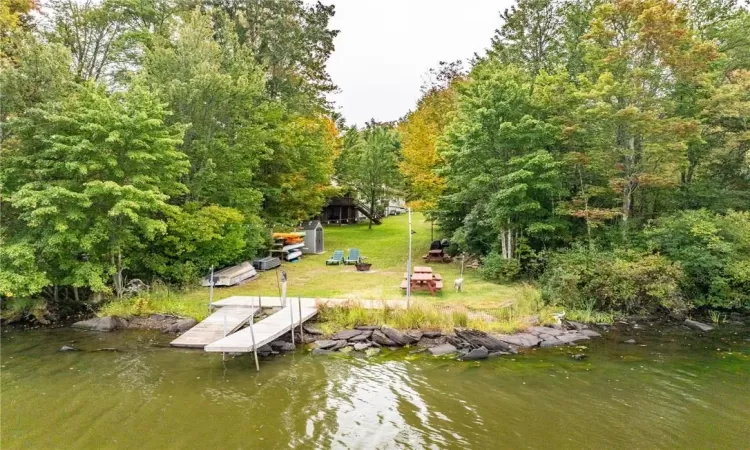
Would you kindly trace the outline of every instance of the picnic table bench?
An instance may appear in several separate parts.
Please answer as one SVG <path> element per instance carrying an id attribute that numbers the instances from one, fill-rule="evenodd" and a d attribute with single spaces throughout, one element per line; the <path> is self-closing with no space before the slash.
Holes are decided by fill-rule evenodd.
<path id="1" fill-rule="evenodd" d="M 428 267 L 415 267 L 415 272 L 411 277 L 411 291 L 422 290 L 430 291 L 432 295 L 443 289 L 443 285 L 442 276 L 439 274 L 432 273 L 432 269 Z M 400 286 L 402 289 L 406 290 L 408 286 L 408 274 L 405 274 Z M 417 269 L 423 270 L 417 273 Z"/>

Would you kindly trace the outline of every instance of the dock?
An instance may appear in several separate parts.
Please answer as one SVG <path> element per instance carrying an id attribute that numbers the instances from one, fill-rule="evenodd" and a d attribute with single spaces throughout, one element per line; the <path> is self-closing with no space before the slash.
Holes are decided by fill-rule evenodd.
<path id="1" fill-rule="evenodd" d="M 253 325 L 231 334 L 205 346 L 205 352 L 228 352 L 247 353 L 259 348 L 277 339 L 281 336 L 317 314 L 316 306 L 303 305 L 300 307 L 299 302 L 291 301 L 289 305 Z"/>
<path id="2" fill-rule="evenodd" d="M 221 339 L 227 335 L 229 335 L 244 325 L 256 312 L 259 307 L 248 304 L 237 306 L 228 306 L 220 308 L 208 317 L 180 336 L 171 342 L 169 346 L 191 348 L 203 348 L 207 345 Z"/>

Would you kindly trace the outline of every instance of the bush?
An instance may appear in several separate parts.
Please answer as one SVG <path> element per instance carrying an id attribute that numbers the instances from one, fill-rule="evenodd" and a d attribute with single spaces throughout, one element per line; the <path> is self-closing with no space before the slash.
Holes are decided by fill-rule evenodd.
<path id="1" fill-rule="evenodd" d="M 679 287 L 683 274 L 679 265 L 671 262 L 663 256 L 634 251 L 612 252 L 598 252 L 580 248 L 551 254 L 547 268 L 541 279 L 542 294 L 545 302 L 561 306 L 567 309 L 584 310 L 619 311 L 629 313 L 645 311 L 654 311 L 661 308 L 672 310 L 681 310 L 686 308 Z"/>
<path id="2" fill-rule="evenodd" d="M 750 307 L 750 212 L 729 212 L 724 215 L 711 213 L 705 210 L 679 212 L 678 214 L 661 218 L 653 223 L 646 233 L 650 248 L 681 264 L 685 276 L 681 279 L 680 286 L 686 298 L 696 307 L 707 306 L 725 308 Z"/>
<path id="3" fill-rule="evenodd" d="M 505 259 L 498 253 L 494 251 L 481 259 L 481 265 L 479 269 L 480 276 L 487 280 L 497 282 L 507 282 L 515 280 L 518 276 L 521 270 L 519 262 L 514 259 Z"/>

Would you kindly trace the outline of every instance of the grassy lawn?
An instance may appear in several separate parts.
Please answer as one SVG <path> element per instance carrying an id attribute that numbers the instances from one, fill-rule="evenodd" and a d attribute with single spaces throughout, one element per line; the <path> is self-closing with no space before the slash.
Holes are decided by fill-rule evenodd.
<path id="1" fill-rule="evenodd" d="M 376 225 L 370 230 L 366 224 L 338 226 L 334 225 L 326 227 L 324 233 L 325 253 L 320 255 L 305 255 L 299 263 L 282 263 L 282 268 L 288 274 L 288 296 L 340 298 L 353 300 L 364 299 L 404 299 L 405 295 L 399 286 L 406 270 L 408 247 L 408 216 L 404 214 L 385 218 L 382 225 Z M 419 292 L 413 294 L 415 298 L 439 307 L 462 306 L 470 310 L 487 310 L 503 308 L 524 296 L 530 290 L 519 284 L 511 285 L 499 285 L 481 280 L 474 270 L 465 268 L 463 291 L 458 293 L 453 290 L 453 281 L 460 276 L 460 262 L 445 264 L 429 264 L 435 271 L 443 276 L 445 291 L 433 297 L 429 293 Z M 203 318 L 207 312 L 208 288 L 200 288 L 186 293 L 163 295 L 152 295 L 146 303 L 142 301 L 138 313 L 164 312 Z M 278 296 L 277 271 L 261 272 L 259 278 L 243 285 L 229 288 L 216 288 L 215 293 L 216 300 L 236 295 L 253 295 Z M 325 262 L 336 249 L 347 250 L 353 247 L 359 248 L 361 253 L 373 265 L 370 273 L 358 273 L 354 266 L 326 266 Z M 416 232 L 413 236 L 413 260 L 416 265 L 425 265 L 420 257 L 428 251 L 431 238 L 431 224 L 420 214 L 414 214 L 412 224 Z M 102 314 L 130 315 L 135 307 L 135 299 L 121 302 L 112 302 L 102 310 Z M 436 228 L 435 238 L 442 238 Z"/>

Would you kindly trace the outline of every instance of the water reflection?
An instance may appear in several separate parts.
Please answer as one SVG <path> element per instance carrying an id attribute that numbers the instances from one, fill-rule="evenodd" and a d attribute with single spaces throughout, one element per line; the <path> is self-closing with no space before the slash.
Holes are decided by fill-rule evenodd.
<path id="1" fill-rule="evenodd" d="M 566 349 L 538 350 L 510 358 L 474 363 L 462 363 L 385 351 L 378 357 L 343 356 L 315 357 L 301 351 L 264 361 L 258 374 L 251 357 L 229 358 L 225 361 L 218 355 L 160 347 L 169 337 L 146 333 L 78 334 L 65 331 L 40 331 L 3 336 L 0 375 L 2 391 L 2 449 L 133 448 L 143 449 L 186 448 L 274 449 L 279 448 L 441 448 L 746 448 L 750 417 L 746 407 L 750 399 L 750 343 L 734 339 L 732 352 L 720 353 L 710 341 L 686 347 L 684 339 L 654 339 L 645 347 L 624 346 L 612 341 L 591 342 L 586 362 L 572 361 Z M 72 339 L 85 352 L 61 353 L 58 348 Z M 92 351 L 104 347 L 118 347 L 118 353 Z"/>

